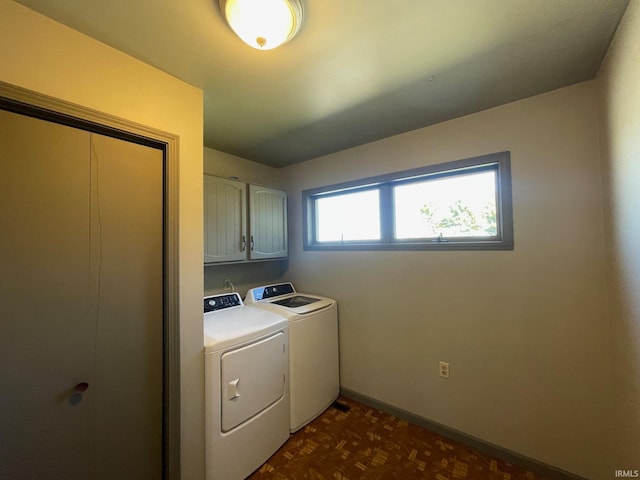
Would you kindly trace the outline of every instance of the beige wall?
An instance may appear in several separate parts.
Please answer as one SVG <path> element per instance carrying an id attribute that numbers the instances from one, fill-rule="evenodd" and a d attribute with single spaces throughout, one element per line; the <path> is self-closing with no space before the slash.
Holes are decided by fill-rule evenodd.
<path id="1" fill-rule="evenodd" d="M 204 295 L 209 295 L 223 292 L 223 281 L 230 278 L 235 288 L 243 297 L 249 288 L 279 282 L 286 271 L 288 266 L 288 260 L 278 260 L 274 261 L 250 262 L 238 264 L 210 265 L 204 267 Z M 282 170 L 257 163 L 209 148 L 204 148 L 204 173 L 225 178 L 236 177 L 239 182 L 252 183 L 279 189 L 284 189 L 284 178 Z"/>
<path id="2" fill-rule="evenodd" d="M 203 387 L 201 294 L 202 290 L 202 128 L 202 94 L 200 90 L 34 12 L 10 0 L 0 0 L 0 80 L 12 84 L 168 132 L 179 135 L 180 187 L 180 295 L 182 403 L 182 479 L 201 480 L 204 475 Z"/>
<path id="3" fill-rule="evenodd" d="M 606 312 L 603 212 L 598 146 L 597 83 L 587 82 L 285 168 L 290 188 L 290 271 L 287 275 L 299 289 L 339 299 L 342 386 L 527 456 L 589 478 L 610 478 L 611 470 L 602 448 L 609 397 L 609 333 Z M 499 151 L 511 150 L 515 241 L 515 251 L 422 252 L 302 252 L 300 193 L 303 189 Z M 451 362 L 451 379 L 438 378 L 439 360 Z"/>
<path id="4" fill-rule="evenodd" d="M 640 181 L 640 0 L 632 0 L 598 75 L 602 90 L 602 157 L 605 174 L 606 212 L 606 236 L 610 259 L 609 279 L 611 303 L 612 350 L 614 354 L 615 410 L 617 417 L 614 435 L 615 467 L 619 469 L 640 469 L 640 198 L 639 193 Z"/>

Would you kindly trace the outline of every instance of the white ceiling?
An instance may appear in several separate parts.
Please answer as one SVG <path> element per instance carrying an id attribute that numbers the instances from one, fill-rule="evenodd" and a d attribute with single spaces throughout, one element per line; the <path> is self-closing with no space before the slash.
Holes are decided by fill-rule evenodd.
<path id="1" fill-rule="evenodd" d="M 292 41 L 273 51 L 257 51 L 243 44 L 226 25 L 215 0 L 22 0 L 18 2 L 133 56 L 204 90 L 205 146 L 273 166 L 283 166 L 481 110 L 594 77 L 629 0 L 302 0 L 305 16 L 301 30 Z"/>

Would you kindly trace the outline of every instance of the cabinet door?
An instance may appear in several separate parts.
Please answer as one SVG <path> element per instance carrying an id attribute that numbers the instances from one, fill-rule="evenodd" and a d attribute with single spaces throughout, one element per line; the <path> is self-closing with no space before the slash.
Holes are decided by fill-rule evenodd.
<path id="1" fill-rule="evenodd" d="M 287 197 L 286 192 L 256 185 L 249 185 L 250 221 L 250 259 L 265 259 L 286 257 L 288 253 L 287 208 Z"/>
<path id="2" fill-rule="evenodd" d="M 246 188 L 244 183 L 220 178 L 204 174 L 204 263 L 209 263 L 246 260 Z"/>

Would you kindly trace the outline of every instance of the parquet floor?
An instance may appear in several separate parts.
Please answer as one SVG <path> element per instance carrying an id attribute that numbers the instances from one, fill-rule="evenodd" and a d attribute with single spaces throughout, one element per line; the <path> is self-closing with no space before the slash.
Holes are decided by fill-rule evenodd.
<path id="1" fill-rule="evenodd" d="M 359 479 L 386 480 L 396 479 L 405 480 L 549 480 L 531 472 L 506 463 L 402 420 L 349 399 L 342 396 L 338 401 L 340 405 L 346 405 L 349 410 L 331 407 L 311 423 L 296 433 L 259 469 L 250 476 L 251 480 L 275 479 L 280 480 L 355 480 Z"/>

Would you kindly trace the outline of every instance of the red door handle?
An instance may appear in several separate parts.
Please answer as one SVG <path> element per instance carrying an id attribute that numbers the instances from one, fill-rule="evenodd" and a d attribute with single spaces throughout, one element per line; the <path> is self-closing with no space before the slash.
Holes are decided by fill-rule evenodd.
<path id="1" fill-rule="evenodd" d="M 81 382 L 76 385 L 75 386 L 73 389 L 74 391 L 79 393 L 83 393 L 88 389 L 89 385 L 89 384 L 85 382 Z"/>

